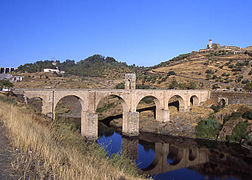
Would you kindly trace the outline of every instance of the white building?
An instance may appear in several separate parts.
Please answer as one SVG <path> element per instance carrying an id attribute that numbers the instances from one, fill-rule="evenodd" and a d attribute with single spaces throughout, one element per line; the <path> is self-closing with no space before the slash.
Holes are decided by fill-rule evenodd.
<path id="1" fill-rule="evenodd" d="M 53 73 L 54 72 L 58 74 L 64 74 L 65 72 L 66 71 L 61 71 L 58 69 L 44 69 L 44 73 L 45 72 Z"/>
<path id="2" fill-rule="evenodd" d="M 54 72 L 59 73 L 60 72 L 59 69 L 44 69 L 44 72 Z"/>

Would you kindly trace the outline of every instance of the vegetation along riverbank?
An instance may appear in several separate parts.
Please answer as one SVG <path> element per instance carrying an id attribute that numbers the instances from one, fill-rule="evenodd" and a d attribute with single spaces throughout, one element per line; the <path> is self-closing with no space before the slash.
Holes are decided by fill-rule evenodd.
<path id="1" fill-rule="evenodd" d="M 30 178 L 31 179 L 136 179 L 141 177 L 137 173 L 137 168 L 134 162 L 124 157 L 117 155 L 112 156 L 108 158 L 104 149 L 100 148 L 96 142 L 86 142 L 79 134 L 72 131 L 66 125 L 55 122 L 51 122 L 49 118 L 34 113 L 30 108 L 10 97 L 0 94 L 0 118 L 8 132 L 7 134 L 12 144 L 18 151 L 15 159 L 12 163 L 13 171 L 22 179 Z"/>

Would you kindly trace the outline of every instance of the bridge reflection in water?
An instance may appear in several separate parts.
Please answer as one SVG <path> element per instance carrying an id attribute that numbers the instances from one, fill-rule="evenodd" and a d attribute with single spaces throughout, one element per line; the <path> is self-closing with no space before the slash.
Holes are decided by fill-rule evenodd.
<path id="1" fill-rule="evenodd" d="M 252 175 L 252 151 L 241 147 L 241 146 L 233 144 L 229 144 L 207 141 L 182 138 L 169 136 L 155 135 L 147 133 L 141 134 L 135 138 L 131 138 L 126 136 L 122 136 L 118 133 L 114 132 L 113 129 L 108 127 L 105 131 L 101 132 L 98 141 L 101 144 L 108 141 L 108 144 L 104 144 L 109 154 L 117 152 L 121 152 L 136 162 L 140 173 L 151 176 L 154 178 L 163 179 L 187 179 L 222 178 L 227 179 L 232 177 L 232 179 L 251 179 Z"/>
<path id="2" fill-rule="evenodd" d="M 206 163 L 209 161 L 208 156 L 209 154 L 207 149 L 201 149 L 195 146 L 190 147 L 190 146 L 185 147 L 173 144 L 166 143 L 156 142 L 154 148 L 155 152 L 155 156 L 154 159 L 151 164 L 147 167 L 138 171 L 141 173 L 149 175 L 155 175 L 188 167 Z M 138 158 L 138 149 L 139 139 L 137 138 L 133 138 L 123 137 L 122 140 L 122 150 L 123 154 L 125 154 L 130 158 L 133 160 L 137 160 Z"/>

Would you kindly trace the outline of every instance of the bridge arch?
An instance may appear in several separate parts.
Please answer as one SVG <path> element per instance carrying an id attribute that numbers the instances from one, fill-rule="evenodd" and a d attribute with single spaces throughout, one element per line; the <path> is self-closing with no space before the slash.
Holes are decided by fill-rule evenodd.
<path id="1" fill-rule="evenodd" d="M 168 107 L 173 106 L 175 106 L 178 112 L 184 112 L 185 110 L 185 100 L 181 97 L 183 96 L 177 95 L 173 95 L 173 96 L 169 98 L 168 103 Z"/>
<path id="2" fill-rule="evenodd" d="M 56 113 L 56 111 L 60 103 L 61 102 L 66 103 L 72 107 L 67 107 L 71 109 L 68 110 L 72 110 L 78 108 L 76 109 L 80 112 L 78 112 L 78 117 L 81 117 L 81 113 L 83 110 L 85 106 L 84 100 L 80 97 L 76 95 L 66 95 L 58 99 L 56 100 L 58 101 L 55 101 L 54 109 L 54 113 Z M 75 116 L 76 116 L 76 114 L 72 114 Z M 81 105 L 80 106 L 80 107 L 77 106 Z M 65 102 L 64 101 L 65 99 Z M 77 104 L 78 103 L 80 104 Z"/>
<path id="3" fill-rule="evenodd" d="M 125 102 L 124 98 L 116 94 L 108 94 L 106 95 L 105 95 L 101 97 L 97 100 L 97 102 L 95 106 L 95 112 L 98 108 L 98 106 L 101 102 L 103 100 L 106 98 L 110 97 L 114 97 L 118 98 L 118 99 L 122 106 L 123 110 L 123 112 L 128 112 L 129 110 L 129 105 L 128 107 L 126 100 Z"/>
<path id="4" fill-rule="evenodd" d="M 113 104 L 117 106 L 118 105 L 119 105 L 123 108 L 121 110 L 120 107 L 116 110 L 120 111 L 115 113 L 116 114 L 111 114 L 109 115 L 113 118 L 108 118 L 102 119 L 106 121 L 105 123 L 110 123 L 110 121 L 116 118 L 121 118 L 122 116 L 122 126 L 123 132 L 126 128 L 127 130 L 127 124 L 129 108 L 127 103 L 124 99 L 124 98 L 116 94 L 105 94 L 97 100 L 97 103 L 95 107 L 95 113 L 97 113 L 99 120 L 99 116 L 102 115 L 103 111 L 104 110 L 109 110 L 110 106 L 111 108 L 111 104 L 112 104 L 112 109 L 113 107 L 114 109 Z M 112 103 L 110 103 L 106 103 L 104 107 L 99 107 L 99 106 L 103 100 L 109 100 L 109 97 L 110 98 L 117 98 L 117 101 L 112 99 Z M 107 97 L 108 99 L 106 99 Z M 107 104 L 107 108 L 106 106 Z M 105 106 L 105 109 L 104 108 Z"/>
<path id="5" fill-rule="evenodd" d="M 151 110 L 151 108 L 154 112 L 154 119 L 160 121 L 162 121 L 161 117 L 160 117 L 162 112 L 159 112 L 163 109 L 161 105 L 160 100 L 156 97 L 152 95 L 144 95 L 146 96 L 142 96 L 140 100 L 140 98 L 136 101 L 136 105 L 135 108 L 136 106 L 136 110 L 138 106 L 141 102 L 145 101 L 145 103 L 150 104 L 152 100 L 154 102 L 155 108 L 151 107 L 149 108 L 145 108 L 141 109 L 144 111 L 145 109 L 147 110 Z M 138 110 L 140 112 L 141 110 Z"/>
<path id="6" fill-rule="evenodd" d="M 192 95 L 190 98 L 190 105 L 197 106 L 199 105 L 199 97 L 196 95 Z"/>
<path id="7" fill-rule="evenodd" d="M 83 111 L 85 106 L 84 99 L 80 96 L 74 93 L 70 94 L 65 94 L 60 96 L 56 96 L 55 98 L 54 105 L 54 111 L 55 113 L 55 109 L 57 105 L 63 98 L 72 97 L 76 97 L 79 101 L 81 105 L 81 110 Z"/>

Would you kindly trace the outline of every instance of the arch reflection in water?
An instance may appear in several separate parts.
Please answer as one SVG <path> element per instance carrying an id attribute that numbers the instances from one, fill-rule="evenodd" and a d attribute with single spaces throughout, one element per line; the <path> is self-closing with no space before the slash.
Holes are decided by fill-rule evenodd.
<path id="1" fill-rule="evenodd" d="M 238 145 L 221 143 L 202 140 L 197 140 L 182 138 L 149 134 L 140 134 L 138 138 L 127 138 L 123 137 L 118 133 L 114 132 L 112 136 L 108 137 L 103 136 L 99 138 L 98 142 L 103 143 L 105 138 L 109 145 L 106 149 L 109 153 L 109 154 L 114 153 L 122 152 L 135 161 L 139 169 L 139 172 L 153 177 L 153 179 L 199 179 L 210 178 L 214 179 L 218 178 L 225 179 L 251 179 L 252 175 L 252 151 L 245 149 Z"/>
<path id="2" fill-rule="evenodd" d="M 208 162 L 208 156 L 206 152 L 202 150 L 198 149 L 195 149 L 196 153 L 194 160 L 190 160 L 190 147 L 186 148 L 182 148 L 171 145 L 167 143 L 155 143 L 155 157 L 152 163 L 146 168 L 141 170 L 143 174 L 154 175 L 159 174 L 175 170 L 192 166 L 205 163 Z"/>

